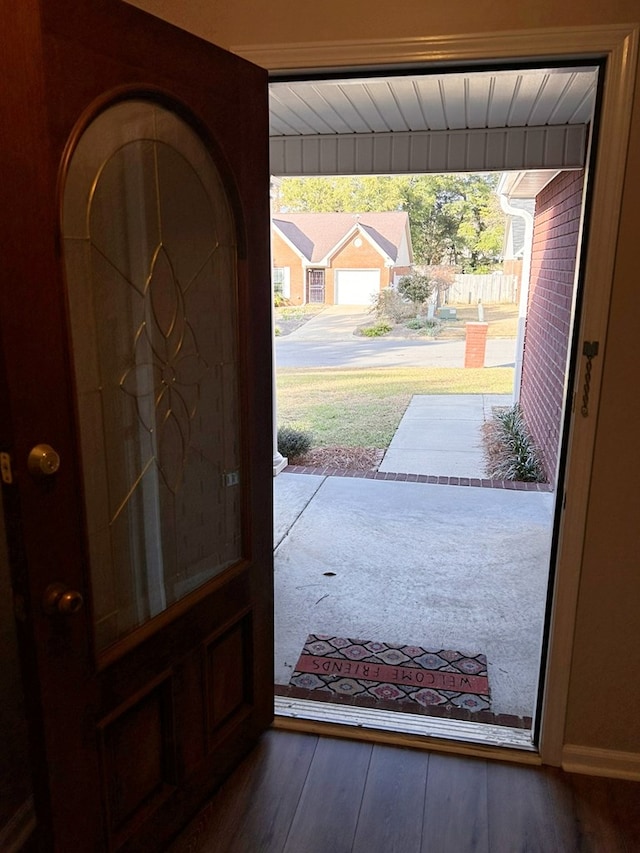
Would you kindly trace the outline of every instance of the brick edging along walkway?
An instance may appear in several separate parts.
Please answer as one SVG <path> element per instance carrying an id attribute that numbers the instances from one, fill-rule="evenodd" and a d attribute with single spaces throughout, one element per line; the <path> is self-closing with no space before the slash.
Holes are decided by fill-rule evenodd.
<path id="1" fill-rule="evenodd" d="M 378 480 L 411 482 L 459 486 L 466 486 L 523 491 L 552 492 L 554 488 L 548 483 L 539 483 L 447 476 L 441 476 L 357 470 L 328 467 L 319 467 L 299 465 L 289 465 L 283 469 L 285 473 L 307 474 L 325 476 L 361 478 Z"/>

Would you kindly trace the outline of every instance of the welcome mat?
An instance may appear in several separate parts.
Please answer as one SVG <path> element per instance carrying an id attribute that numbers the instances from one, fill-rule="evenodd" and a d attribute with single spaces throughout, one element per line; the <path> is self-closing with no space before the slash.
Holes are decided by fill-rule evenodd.
<path id="1" fill-rule="evenodd" d="M 351 703 L 380 708 L 381 702 L 385 709 L 449 715 L 450 711 L 461 710 L 471 714 L 490 710 L 490 696 L 486 656 L 482 654 L 469 655 L 455 650 L 431 650 L 411 645 L 398 645 L 317 634 L 309 634 L 289 681 L 290 686 L 309 693 L 309 697 L 333 701 L 350 697 Z"/>

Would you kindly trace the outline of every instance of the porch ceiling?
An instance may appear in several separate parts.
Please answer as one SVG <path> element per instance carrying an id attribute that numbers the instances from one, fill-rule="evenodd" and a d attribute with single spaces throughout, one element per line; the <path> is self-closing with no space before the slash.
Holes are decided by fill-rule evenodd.
<path id="1" fill-rule="evenodd" d="M 553 168 L 579 168 L 584 162 L 588 126 L 593 112 L 597 81 L 596 67 L 574 67 L 484 72 L 446 73 L 327 80 L 277 81 L 270 83 L 270 121 L 272 171 L 274 175 L 297 174 L 365 174 L 416 171 L 454 171 Z"/>

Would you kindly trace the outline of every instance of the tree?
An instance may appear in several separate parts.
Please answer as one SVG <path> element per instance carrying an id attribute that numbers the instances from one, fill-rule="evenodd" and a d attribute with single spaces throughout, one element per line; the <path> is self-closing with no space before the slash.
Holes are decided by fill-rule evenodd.
<path id="1" fill-rule="evenodd" d="M 347 176 L 345 177 L 302 177 L 282 179 L 277 204 L 278 212 L 345 212 L 356 213 L 401 210 L 403 205 L 402 184 L 395 176 Z"/>
<path id="2" fill-rule="evenodd" d="M 410 177 L 406 193 L 404 208 L 409 214 L 414 256 L 417 263 L 432 266 L 457 266 L 464 272 L 485 272 L 499 262 L 502 249 L 505 217 L 500 208 L 496 193 L 497 175 L 453 175 L 423 175 Z"/>
<path id="3" fill-rule="evenodd" d="M 399 281 L 397 287 L 398 292 L 404 297 L 414 303 L 416 307 L 416 312 L 418 313 L 433 291 L 435 285 L 428 276 L 414 272 L 406 276 L 403 276 Z"/>
<path id="4" fill-rule="evenodd" d="M 428 278 L 436 295 L 435 305 L 439 306 L 443 300 L 444 295 L 449 288 L 454 283 L 455 274 L 459 272 L 459 268 L 453 266 L 437 265 L 431 266 L 418 266 L 414 267 L 414 271 L 423 275 Z"/>
<path id="5" fill-rule="evenodd" d="M 282 178 L 276 208 L 280 212 L 347 212 L 356 213 L 405 210 L 409 217 L 415 263 L 431 266 L 456 266 L 464 272 L 487 272 L 499 262 L 502 249 L 505 217 L 501 210 L 495 191 L 498 179 L 497 174 L 447 174 L 442 175 L 315 177 Z"/>

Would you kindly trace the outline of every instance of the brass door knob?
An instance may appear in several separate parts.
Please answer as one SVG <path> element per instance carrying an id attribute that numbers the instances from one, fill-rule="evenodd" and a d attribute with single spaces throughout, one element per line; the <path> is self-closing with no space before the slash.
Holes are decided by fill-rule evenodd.
<path id="1" fill-rule="evenodd" d="M 27 462 L 28 469 L 31 475 L 38 479 L 51 476 L 57 472 L 60 466 L 60 457 L 56 450 L 49 445 L 45 444 L 39 444 L 30 451 Z"/>
<path id="2" fill-rule="evenodd" d="M 78 591 L 69 589 L 67 586 L 61 583 L 52 583 L 45 591 L 43 598 L 43 606 L 44 612 L 50 615 L 57 614 L 67 616 L 72 615 L 79 611 L 82 607 L 84 602 L 82 594 Z"/>

